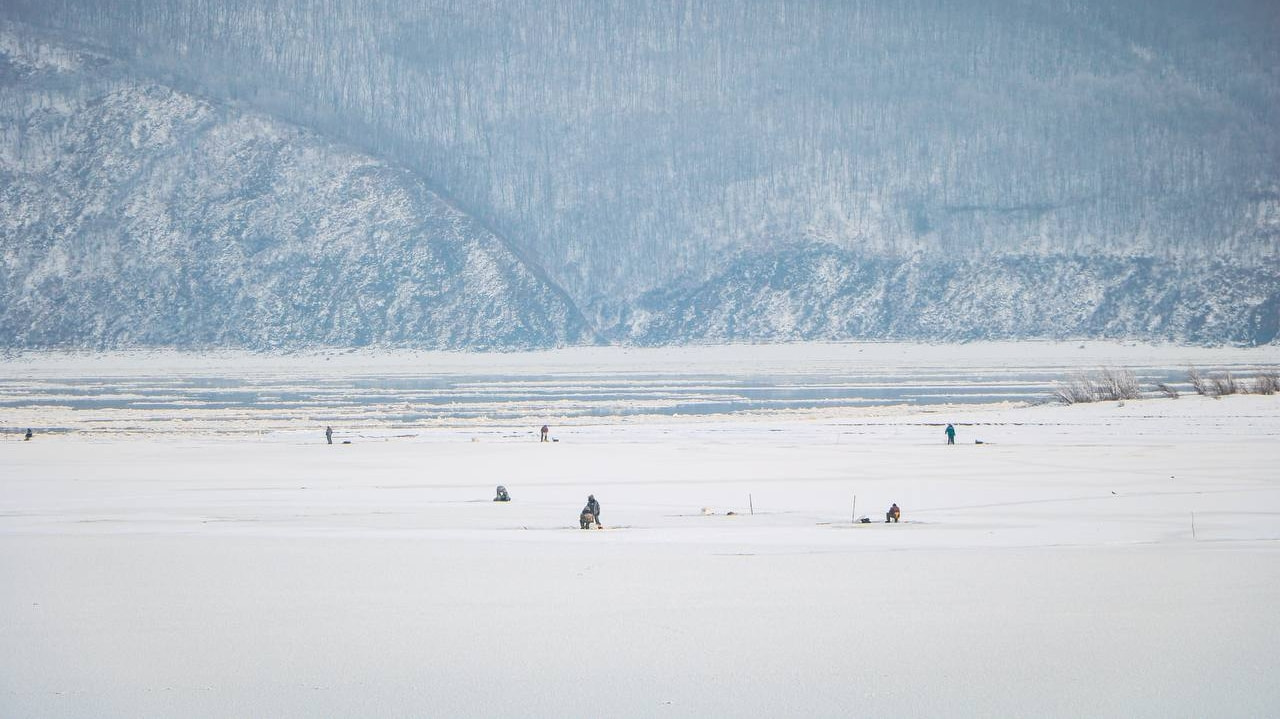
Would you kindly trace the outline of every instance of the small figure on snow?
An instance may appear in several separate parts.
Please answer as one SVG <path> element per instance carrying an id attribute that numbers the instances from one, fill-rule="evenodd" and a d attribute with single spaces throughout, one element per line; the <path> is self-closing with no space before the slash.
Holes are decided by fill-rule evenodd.
<path id="1" fill-rule="evenodd" d="M 549 427 L 544 424 L 540 430 L 540 442 L 549 442 Z"/>
<path id="2" fill-rule="evenodd" d="M 331 445 L 333 442 L 332 437 L 333 439 L 333 431 L 331 426 L 326 426 L 325 435 L 327 443 Z"/>
<path id="3" fill-rule="evenodd" d="M 597 529 L 603 528 L 600 522 L 600 505 L 593 495 L 589 495 L 586 505 L 580 514 L 580 528 L 588 530 L 594 522 Z"/>
<path id="4" fill-rule="evenodd" d="M 886 518 L 885 523 L 898 523 L 901 515 L 901 511 L 898 505 L 895 502 L 889 509 L 886 514 Z"/>
<path id="5" fill-rule="evenodd" d="M 496 495 L 493 501 L 498 502 L 509 502 L 510 498 L 509 494 L 505 486 L 499 485 L 496 488 Z"/>
<path id="6" fill-rule="evenodd" d="M 947 444 L 955 444 L 955 440 L 956 430 L 952 424 L 948 424 L 944 431 L 947 437 Z"/>
<path id="7" fill-rule="evenodd" d="M 32 429 L 28 428 L 25 433 L 24 437 L 24 441 L 29 441 L 32 439 L 33 435 Z"/>

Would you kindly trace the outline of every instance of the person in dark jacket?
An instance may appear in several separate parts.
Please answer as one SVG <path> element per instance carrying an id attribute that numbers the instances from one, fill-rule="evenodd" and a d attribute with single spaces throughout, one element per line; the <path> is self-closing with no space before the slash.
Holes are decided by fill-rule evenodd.
<path id="1" fill-rule="evenodd" d="M 955 444 L 955 440 L 956 430 L 952 424 L 948 424 L 944 431 L 947 437 L 947 444 Z"/>
<path id="2" fill-rule="evenodd" d="M 547 425 L 543 425 L 540 430 L 540 441 L 545 442 L 549 441 L 549 428 Z"/>
<path id="3" fill-rule="evenodd" d="M 32 430 L 28 427 L 24 436 L 24 441 L 30 441 L 33 436 Z"/>
<path id="4" fill-rule="evenodd" d="M 331 426 L 326 426 L 325 433 L 326 440 L 328 444 L 332 444 L 333 431 Z"/>
<path id="5" fill-rule="evenodd" d="M 510 502 L 510 497 L 508 491 L 505 486 L 499 485 L 496 488 L 496 494 L 493 501 L 498 502 Z"/>
<path id="6" fill-rule="evenodd" d="M 886 514 L 886 518 L 885 522 L 888 523 L 892 522 L 897 523 L 899 522 L 901 511 L 899 507 L 894 502 Z"/>
<path id="7" fill-rule="evenodd" d="M 586 505 L 582 511 L 580 518 L 583 528 L 588 528 L 591 521 L 595 522 L 596 528 L 602 528 L 600 521 L 600 505 L 593 495 L 589 495 Z"/>

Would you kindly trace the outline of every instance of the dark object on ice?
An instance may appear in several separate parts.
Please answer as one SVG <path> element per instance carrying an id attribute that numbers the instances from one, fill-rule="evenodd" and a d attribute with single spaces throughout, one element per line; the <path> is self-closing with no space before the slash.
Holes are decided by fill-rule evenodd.
<path id="1" fill-rule="evenodd" d="M 985 443 L 981 440 L 975 440 L 975 444 L 977 445 L 981 445 Z"/>
<path id="2" fill-rule="evenodd" d="M 344 445 L 349 445 L 353 443 L 349 440 L 345 440 L 340 443 Z"/>
<path id="3" fill-rule="evenodd" d="M 331 426 L 326 426 L 325 431 L 325 435 L 327 443 L 331 445 L 333 442 L 332 438 L 333 436 L 333 431 Z"/>
<path id="4" fill-rule="evenodd" d="M 510 498 L 509 494 L 505 486 L 499 485 L 496 488 L 496 495 L 493 501 L 498 502 L 509 502 Z"/>
<path id="5" fill-rule="evenodd" d="M 29 427 L 25 433 L 24 437 L 24 441 L 30 441 L 34 435 L 32 431 Z"/>
<path id="6" fill-rule="evenodd" d="M 869 517 L 862 517 L 857 521 L 860 523 L 871 523 L 871 521 Z"/>
<path id="7" fill-rule="evenodd" d="M 955 444 L 955 440 L 956 430 L 952 424 L 948 424 L 944 431 L 947 437 L 947 444 Z"/>
<path id="8" fill-rule="evenodd" d="M 593 523 L 596 523 L 597 527 L 600 527 L 594 515 L 590 512 L 584 509 L 580 515 L 580 529 L 589 529 Z"/>
<path id="9" fill-rule="evenodd" d="M 894 523 L 899 522 L 901 511 L 899 507 L 894 502 L 886 514 L 886 518 L 885 523 L 895 522 Z"/>
<path id="10" fill-rule="evenodd" d="M 549 428 L 547 425 L 543 425 L 540 430 L 540 442 L 547 442 L 549 438 Z"/>

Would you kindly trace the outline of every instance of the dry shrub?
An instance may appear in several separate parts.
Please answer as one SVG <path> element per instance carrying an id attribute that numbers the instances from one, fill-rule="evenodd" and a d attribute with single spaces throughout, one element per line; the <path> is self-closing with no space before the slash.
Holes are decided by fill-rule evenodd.
<path id="1" fill-rule="evenodd" d="M 1097 393 L 1099 400 L 1110 401 L 1130 399 L 1137 399 L 1141 397 L 1141 390 L 1136 377 L 1132 371 L 1125 369 L 1118 370 L 1110 368 L 1102 368 L 1097 377 Z"/>
<path id="2" fill-rule="evenodd" d="M 1262 370 L 1255 376 L 1252 389 L 1252 393 L 1262 395 L 1273 395 L 1280 391 L 1280 373 L 1276 370 Z"/>
<path id="3" fill-rule="evenodd" d="M 1127 399 L 1136 399 L 1141 397 L 1141 389 L 1136 377 L 1132 371 L 1124 369 L 1103 368 L 1092 374 L 1078 374 L 1070 376 L 1066 382 L 1060 384 L 1053 392 L 1054 399 L 1063 404 L 1070 404 L 1100 401 L 1121 401 Z"/>
<path id="4" fill-rule="evenodd" d="M 1095 400 L 1094 394 L 1090 380 L 1083 375 L 1073 375 L 1064 383 L 1060 383 L 1053 393 L 1053 397 L 1059 402 L 1067 405 L 1091 402 Z"/>
<path id="5" fill-rule="evenodd" d="M 1196 367 L 1192 366 L 1188 368 L 1188 380 L 1198 395 L 1211 395 L 1209 382 Z"/>
<path id="6" fill-rule="evenodd" d="M 1223 374 L 1212 378 L 1211 382 L 1212 388 L 1212 394 L 1215 396 L 1223 396 L 1236 394 L 1240 392 L 1240 386 L 1230 372 L 1224 372 Z"/>

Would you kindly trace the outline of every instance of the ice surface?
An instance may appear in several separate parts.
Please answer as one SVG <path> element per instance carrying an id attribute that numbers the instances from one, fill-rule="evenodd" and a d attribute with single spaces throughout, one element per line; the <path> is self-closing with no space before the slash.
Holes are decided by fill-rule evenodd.
<path id="1" fill-rule="evenodd" d="M 535 423 L 427 423 L 405 434 L 339 425 L 331 447 L 313 422 L 259 434 L 186 431 L 171 417 L 160 432 L 118 435 L 81 429 L 0 440 L 0 715 L 7 716 L 1151 716 L 1266 716 L 1280 710 L 1280 618 L 1280 401 L 1273 396 L 1184 397 L 1074 406 L 956 405 L 551 422 L 554 442 L 538 443 Z M 727 373 L 788 365 L 794 372 L 857 364 L 858 347 L 698 348 L 682 356 L 585 350 L 553 355 L 453 356 L 455 371 L 573 368 L 615 380 L 623 368 L 655 372 L 666 362 Z M 121 367 L 113 357 L 8 362 L 3 376 L 156 374 L 160 369 L 278 371 L 296 359 L 135 356 Z M 1273 355 L 1113 346 L 1096 348 L 1081 365 L 1267 364 Z M 898 359 L 898 346 L 868 346 L 862 368 L 909 372 L 999 365 L 1000 347 L 936 348 L 928 361 Z M 305 360 L 386 374 L 422 371 L 417 359 L 336 357 Z M 573 529 L 588 492 L 601 500 L 604 532 Z M 1004 367 L 1038 367 L 1063 353 L 1032 346 Z M 891 501 L 904 507 L 903 524 L 881 522 Z M 957 446 L 942 443 L 947 421 L 959 428 Z M 512 503 L 491 502 L 497 484 L 510 488 Z"/>
<path id="2" fill-rule="evenodd" d="M 53 432 L 254 434 L 295 431 L 302 426 L 339 425 L 367 436 L 412 433 L 424 428 L 489 426 L 501 434 L 507 425 L 597 423 L 608 418 L 634 420 L 729 413 L 773 418 L 784 412 L 834 416 L 873 415 L 951 404 L 1042 402 L 1071 377 L 1105 368 L 1130 370 L 1150 395 L 1159 381 L 1189 392 L 1187 369 L 1193 365 L 1208 377 L 1230 372 L 1243 379 L 1280 364 L 1280 350 L 1266 346 L 1248 350 L 1102 343 L 1006 342 L 956 346 L 880 343 L 707 346 L 638 349 L 605 347 L 499 354 L 358 351 L 263 355 L 230 352 L 196 355 L 159 351 L 107 354 L 24 353 L 0 364 L 0 406 L 12 431 L 34 426 Z"/>

